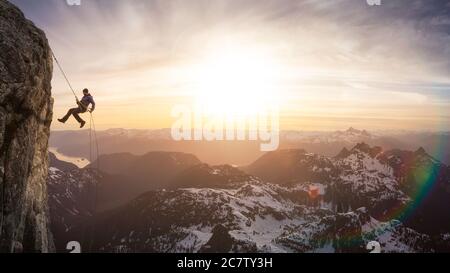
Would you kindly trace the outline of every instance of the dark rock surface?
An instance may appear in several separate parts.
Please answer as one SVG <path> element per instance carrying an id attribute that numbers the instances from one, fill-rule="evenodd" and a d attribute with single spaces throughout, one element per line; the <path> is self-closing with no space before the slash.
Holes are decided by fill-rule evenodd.
<path id="1" fill-rule="evenodd" d="M 49 231 L 49 217 L 47 201 L 48 197 L 46 180 L 48 167 L 48 157 L 47 153 L 49 132 L 52 118 L 51 77 L 53 68 L 50 49 L 45 34 L 26 19 L 21 11 L 7 1 L 0 0 L 0 252 L 49 252 L 54 249 L 52 237 Z"/>

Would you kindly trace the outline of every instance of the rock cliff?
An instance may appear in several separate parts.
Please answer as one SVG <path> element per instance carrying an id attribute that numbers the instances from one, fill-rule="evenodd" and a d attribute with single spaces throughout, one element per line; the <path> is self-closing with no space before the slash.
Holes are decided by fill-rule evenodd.
<path id="1" fill-rule="evenodd" d="M 49 231 L 49 217 L 47 201 L 48 197 L 46 180 L 48 167 L 48 157 L 47 152 L 52 112 L 53 101 L 51 97 L 51 89 L 52 65 L 51 52 L 45 34 L 26 19 L 21 11 L 7 1 L 0 0 L 0 252 L 50 252 L 54 249 L 52 237 Z"/>

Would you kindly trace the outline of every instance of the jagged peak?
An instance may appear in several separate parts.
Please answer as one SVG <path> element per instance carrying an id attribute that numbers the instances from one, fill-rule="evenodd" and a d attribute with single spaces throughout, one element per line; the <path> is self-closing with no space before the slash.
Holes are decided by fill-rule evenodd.
<path id="1" fill-rule="evenodd" d="M 426 152 L 426 150 L 422 147 L 421 147 L 415 151 L 414 154 L 417 158 L 419 158 L 429 160 L 433 163 L 436 164 L 442 164 L 442 162 L 438 160 Z"/>
<path id="2" fill-rule="evenodd" d="M 368 131 L 364 129 L 362 130 L 357 129 L 353 127 L 350 127 L 344 132 L 348 133 L 359 134 L 366 135 L 370 135 Z"/>
<path id="3" fill-rule="evenodd" d="M 377 146 L 372 147 L 364 142 L 360 143 L 359 143 L 352 148 L 351 151 L 352 152 L 358 152 L 356 151 L 362 152 L 368 154 L 372 157 L 374 157 L 380 154 L 383 150 L 381 147 Z"/>
<path id="4" fill-rule="evenodd" d="M 336 158 L 341 159 L 339 158 L 344 158 L 348 157 L 351 153 L 345 146 L 336 156 Z"/>
<path id="5" fill-rule="evenodd" d="M 360 133 L 361 131 L 352 127 L 349 128 L 345 131 L 348 132 Z"/>
<path id="6" fill-rule="evenodd" d="M 423 147 L 421 147 L 415 151 L 415 154 L 418 155 L 424 155 L 428 156 L 427 152 L 426 151 Z"/>

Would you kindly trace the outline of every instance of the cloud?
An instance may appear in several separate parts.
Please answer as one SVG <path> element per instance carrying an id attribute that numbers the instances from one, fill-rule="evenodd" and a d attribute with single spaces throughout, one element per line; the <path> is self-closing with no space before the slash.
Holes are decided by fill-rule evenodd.
<path id="1" fill-rule="evenodd" d="M 407 0 L 383 1 L 381 6 L 369 7 L 365 0 L 341 0 L 333 1 L 311 0 L 256 0 L 236 1 L 214 0 L 136 0 L 132 1 L 110 0 L 98 0 L 84 1 L 80 7 L 69 7 L 61 0 L 45 0 L 39 1 L 11 0 L 24 10 L 25 14 L 46 31 L 52 47 L 77 87 L 92 86 L 99 97 L 109 97 L 108 105 L 120 104 L 127 100 L 138 103 L 143 97 L 148 107 L 149 97 L 185 95 L 193 83 L 189 82 L 190 68 L 202 60 L 208 50 L 229 42 L 245 47 L 265 47 L 286 66 L 280 87 L 285 97 L 313 98 L 317 101 L 335 99 L 329 102 L 339 111 L 343 111 L 342 96 L 330 96 L 329 94 L 348 94 L 355 99 L 366 99 L 366 105 L 405 101 L 432 107 L 437 103 L 448 106 L 450 95 L 450 8 L 448 1 L 432 0 Z M 54 93 L 57 99 L 56 112 L 63 111 L 72 101 L 60 76 L 55 74 Z"/>

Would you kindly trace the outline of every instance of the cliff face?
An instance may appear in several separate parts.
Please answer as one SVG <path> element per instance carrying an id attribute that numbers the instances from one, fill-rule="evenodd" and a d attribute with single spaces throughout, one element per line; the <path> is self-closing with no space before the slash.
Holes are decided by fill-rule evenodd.
<path id="1" fill-rule="evenodd" d="M 26 19 L 20 10 L 5 0 L 0 0 L 0 252 L 49 252 L 54 250 L 52 237 L 49 230 L 49 218 L 47 202 L 47 188 L 46 181 L 48 165 L 47 147 L 52 115 L 51 81 L 52 73 L 52 65 L 51 52 L 45 34 Z"/>

